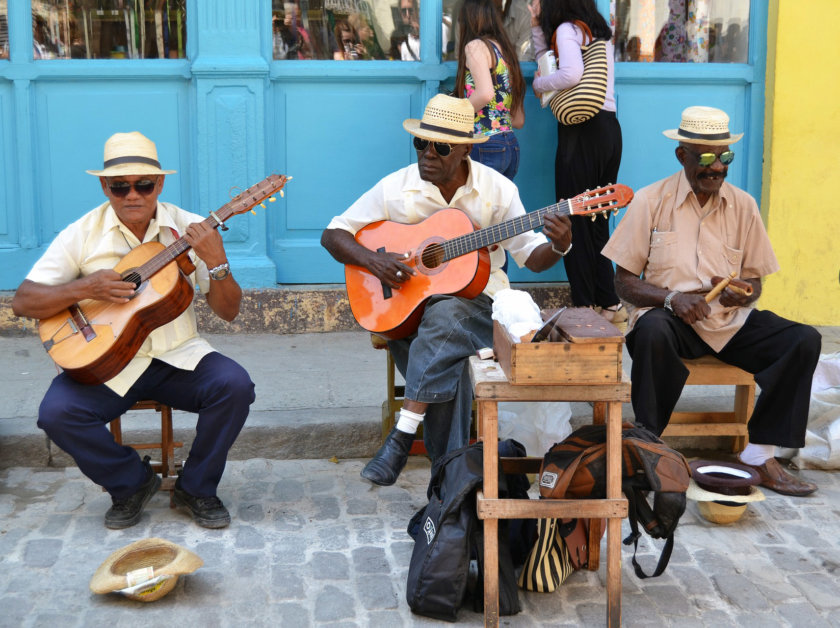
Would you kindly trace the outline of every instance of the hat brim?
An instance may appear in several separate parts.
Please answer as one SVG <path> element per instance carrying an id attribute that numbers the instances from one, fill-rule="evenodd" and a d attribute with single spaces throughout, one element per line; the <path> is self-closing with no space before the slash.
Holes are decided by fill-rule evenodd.
<path id="1" fill-rule="evenodd" d="M 177 173 L 173 170 L 163 170 L 151 165 L 136 163 L 126 163 L 113 166 L 100 170 L 86 170 L 87 173 L 95 176 L 106 177 L 139 175 L 164 175 Z"/>
<path id="2" fill-rule="evenodd" d="M 737 503 L 746 503 L 759 501 L 763 501 L 765 497 L 764 493 L 756 486 L 750 486 L 750 493 L 747 495 L 728 495 L 710 491 L 700 488 L 692 477 L 686 492 L 686 497 L 695 501 L 719 501 Z"/>
<path id="3" fill-rule="evenodd" d="M 485 135 L 476 135 L 474 134 L 470 137 L 466 137 L 438 132 L 420 128 L 420 119 L 406 119 L 403 123 L 404 129 L 414 136 L 434 142 L 444 142 L 452 144 L 467 144 L 482 143 L 487 141 L 489 137 Z"/>
<path id="4" fill-rule="evenodd" d="M 174 554 L 166 564 L 155 568 L 154 576 L 177 576 L 192 573 L 204 564 L 202 559 L 192 551 L 166 540 L 158 538 L 150 538 L 140 540 L 114 551 L 100 566 L 94 574 L 90 582 L 90 590 L 94 593 L 101 594 L 119 591 L 127 587 L 126 575 L 127 571 L 121 567 L 114 570 L 115 565 L 124 559 L 135 555 L 138 559 L 135 568 L 152 564 L 145 556 L 161 552 Z"/>
<path id="5" fill-rule="evenodd" d="M 679 129 L 671 129 L 663 131 L 663 135 L 670 139 L 686 143 L 694 144 L 720 146 L 732 145 L 737 142 L 743 137 L 744 133 L 736 134 L 731 134 L 729 138 L 721 140 L 701 138 L 689 138 L 679 134 Z"/>

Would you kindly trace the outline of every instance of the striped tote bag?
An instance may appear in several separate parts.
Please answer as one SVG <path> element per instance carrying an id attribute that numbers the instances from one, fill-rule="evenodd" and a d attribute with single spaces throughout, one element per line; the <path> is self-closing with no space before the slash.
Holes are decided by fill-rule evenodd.
<path id="1" fill-rule="evenodd" d="M 574 570 L 566 544 L 560 532 L 560 521 L 556 519 L 538 519 L 537 524 L 537 540 L 522 568 L 518 582 L 521 589 L 542 592 L 553 592 Z"/>
<path id="2" fill-rule="evenodd" d="M 592 40 L 591 35 L 586 38 L 589 29 L 581 22 L 576 22 L 577 26 L 581 26 L 585 34 L 585 41 L 589 41 L 588 45 L 581 46 L 584 67 L 581 79 L 577 84 L 571 87 L 557 92 L 552 98 L 549 104 L 551 111 L 560 123 L 566 125 L 574 125 L 587 121 L 599 112 L 604 104 L 606 96 L 608 70 L 607 55 L 607 40 Z"/>

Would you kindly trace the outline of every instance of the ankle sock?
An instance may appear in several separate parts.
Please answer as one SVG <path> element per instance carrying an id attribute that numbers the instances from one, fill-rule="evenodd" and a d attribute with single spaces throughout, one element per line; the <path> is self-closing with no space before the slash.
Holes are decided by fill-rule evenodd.
<path id="1" fill-rule="evenodd" d="M 743 463 L 748 465 L 759 466 L 774 456 L 775 450 L 775 445 L 758 444 L 748 443 L 739 456 L 739 460 Z"/>
<path id="2" fill-rule="evenodd" d="M 415 434 L 419 425 L 424 420 L 425 413 L 419 414 L 402 408 L 396 426 L 396 428 L 403 432 L 410 434 Z"/>

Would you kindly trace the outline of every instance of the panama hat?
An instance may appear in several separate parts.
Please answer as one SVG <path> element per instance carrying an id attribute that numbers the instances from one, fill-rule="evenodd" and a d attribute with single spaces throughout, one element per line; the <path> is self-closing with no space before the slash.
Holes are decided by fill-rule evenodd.
<path id="1" fill-rule="evenodd" d="M 162 170 L 159 163 L 155 143 L 137 131 L 126 133 L 117 133 L 113 135 L 105 142 L 103 170 L 87 170 L 86 172 L 95 176 L 150 175 L 159 175 L 174 174 L 175 170 Z"/>
<path id="2" fill-rule="evenodd" d="M 671 129 L 663 131 L 664 135 L 670 139 L 693 144 L 716 145 L 728 145 L 736 143 L 743 137 L 743 133 L 737 134 L 730 134 L 729 127 L 729 116 L 723 111 L 719 109 L 705 106 L 693 106 L 685 109 L 682 113 L 679 129 Z"/>
<path id="3" fill-rule="evenodd" d="M 699 512 L 705 518 L 713 523 L 724 524 L 732 523 L 740 519 L 746 509 L 747 503 L 765 500 L 765 495 L 757 486 L 760 482 L 760 478 L 755 470 L 743 464 L 703 460 L 690 461 L 692 475 L 686 494 L 687 498 L 696 501 Z"/>
<path id="4" fill-rule="evenodd" d="M 426 107 L 422 119 L 407 119 L 403 122 L 403 126 L 409 133 L 420 138 L 435 142 L 444 142 L 454 144 L 481 143 L 487 141 L 488 136 L 482 134 L 474 135 L 474 124 L 475 112 L 469 100 L 454 97 L 443 94 L 438 94 L 431 98 Z"/>
<path id="5" fill-rule="evenodd" d="M 203 560 L 193 552 L 174 543 L 158 538 L 141 539 L 112 553 L 95 572 L 90 583 L 91 592 L 99 594 L 117 592 L 137 601 L 150 602 L 159 599 L 171 591 L 177 582 L 178 576 L 191 573 L 203 565 Z"/>

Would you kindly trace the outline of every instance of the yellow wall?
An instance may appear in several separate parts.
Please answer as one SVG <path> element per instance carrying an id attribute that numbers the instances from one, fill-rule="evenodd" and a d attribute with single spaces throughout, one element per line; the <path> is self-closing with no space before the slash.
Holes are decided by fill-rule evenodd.
<path id="1" fill-rule="evenodd" d="M 836 0 L 771 0 L 768 24 L 767 90 L 762 210 L 781 270 L 766 279 L 759 307 L 772 310 L 784 317 L 815 325 L 840 325 L 840 139 L 840 45 L 836 28 L 840 18 L 840 2 Z"/>

